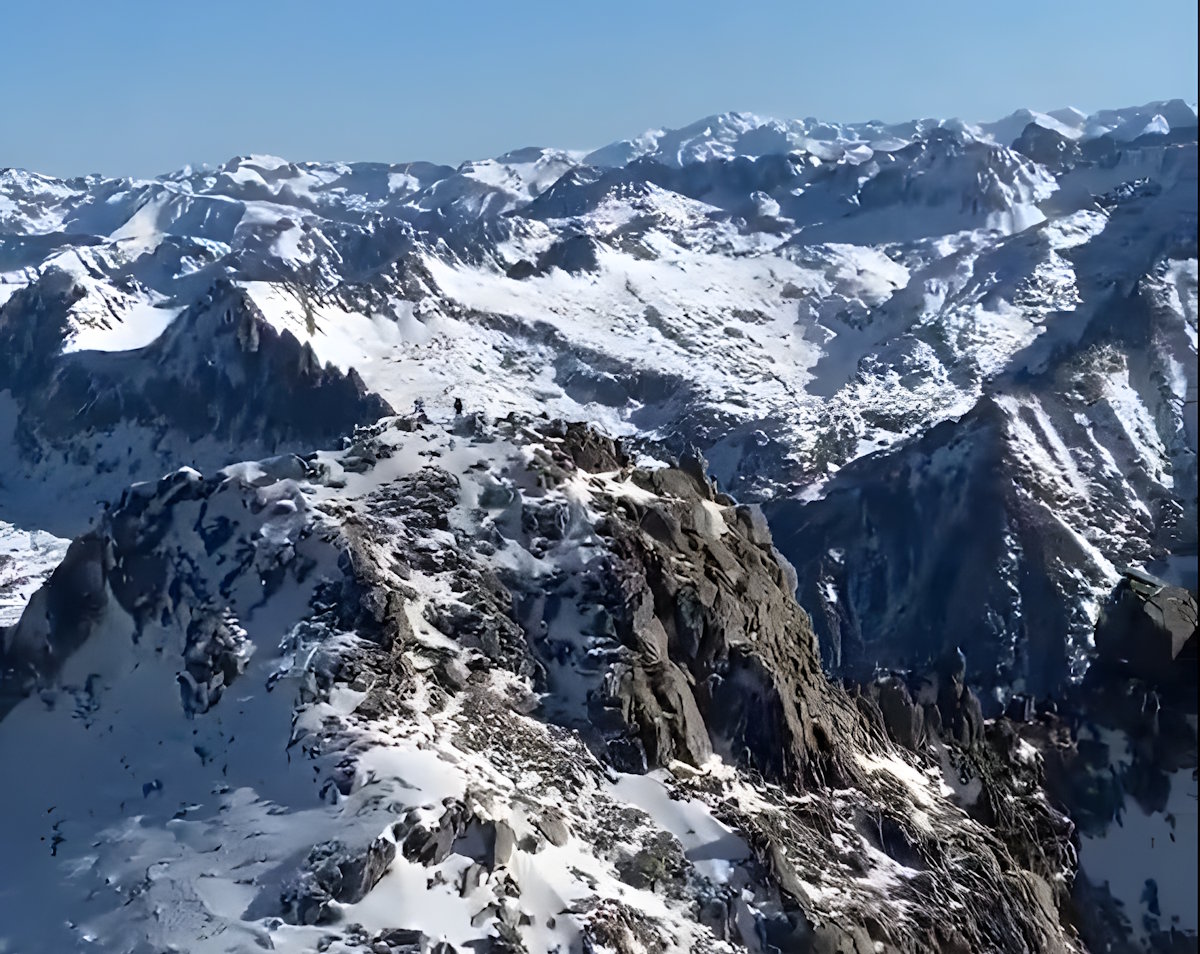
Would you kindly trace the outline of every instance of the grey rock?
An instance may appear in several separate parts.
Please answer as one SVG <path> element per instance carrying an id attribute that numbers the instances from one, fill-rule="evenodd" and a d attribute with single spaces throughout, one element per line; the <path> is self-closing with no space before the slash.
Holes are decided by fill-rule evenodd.
<path id="1" fill-rule="evenodd" d="M 535 822 L 537 828 L 551 844 L 560 847 L 566 844 L 569 839 L 569 830 L 565 820 L 560 813 L 552 810 L 546 810 L 539 815 Z"/>
<path id="2" fill-rule="evenodd" d="M 1135 675 L 1159 684 L 1173 684 L 1194 676 L 1196 663 L 1198 610 L 1195 598 L 1185 589 L 1169 585 L 1137 571 L 1126 571 L 1103 608 L 1096 625 L 1095 644 L 1101 659 L 1111 664 L 1124 665 Z"/>
<path id="3" fill-rule="evenodd" d="M 325 923 L 332 919 L 331 902 L 352 904 L 362 900 L 385 874 L 395 856 L 396 847 L 389 839 L 380 838 L 356 850 L 338 841 L 323 842 L 311 849 L 299 874 L 284 886 L 281 895 L 283 915 L 290 923 L 305 924 Z"/>
<path id="4" fill-rule="evenodd" d="M 503 867 L 509 864 L 516 848 L 516 836 L 511 826 L 506 822 L 502 820 L 495 823 L 495 831 L 494 867 Z"/>
<path id="5" fill-rule="evenodd" d="M 917 752 L 925 742 L 924 712 L 922 708 L 914 701 L 907 687 L 899 678 L 890 677 L 877 681 L 876 692 L 882 719 L 890 737 L 898 744 Z"/>

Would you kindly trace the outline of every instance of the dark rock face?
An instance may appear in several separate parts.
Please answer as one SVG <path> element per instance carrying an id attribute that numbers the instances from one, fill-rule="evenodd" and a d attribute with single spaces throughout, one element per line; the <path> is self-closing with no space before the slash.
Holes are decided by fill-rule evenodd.
<path id="1" fill-rule="evenodd" d="M 799 571 L 798 600 L 811 610 L 824 664 L 830 671 L 860 681 L 869 680 L 875 667 L 920 669 L 958 643 L 970 648 L 972 672 L 1023 676 L 1042 685 L 1054 685 L 1066 675 L 1063 641 L 1065 619 L 1046 593 L 1044 613 L 1014 616 L 1010 589 L 994 568 L 1005 560 L 1004 542 L 1009 522 L 1025 543 L 1011 481 L 1004 479 L 1004 426 L 1001 416 L 985 404 L 955 426 L 937 426 L 906 455 L 880 461 L 869 457 L 848 466 L 832 480 L 825 498 L 810 505 L 783 499 L 763 505 L 778 546 Z M 1028 578 L 1027 606 L 1033 601 L 1037 575 L 1031 566 Z M 1037 527 L 1029 526 L 1029 560 L 1035 560 Z M 938 471 L 925 467 L 931 457 L 950 462 Z"/>
<path id="2" fill-rule="evenodd" d="M 701 458 L 692 455 L 678 468 L 632 473 L 631 479 L 662 497 L 644 505 L 630 498 L 617 499 L 598 529 L 606 537 L 613 556 L 608 607 L 618 641 L 633 654 L 610 671 L 608 705 L 630 732 L 608 740 L 615 752 L 640 748 L 650 766 L 678 761 L 701 766 L 714 751 L 776 779 L 841 778 L 849 771 L 832 745 L 835 713 L 851 711 L 849 700 L 827 692 L 809 619 L 791 598 L 791 578 L 770 541 L 762 517 L 749 507 L 731 512 L 732 523 L 713 501 L 714 493 Z M 628 458 L 608 439 L 571 425 L 562 435 L 552 470 L 578 467 L 601 472 L 614 470 Z"/>
<path id="3" fill-rule="evenodd" d="M 1059 700 L 1053 712 L 1047 706 L 1034 718 L 1021 724 L 1009 723 L 1024 744 L 1040 752 L 1046 796 L 1068 813 L 1080 836 L 1103 841 L 1140 817 L 1162 825 L 1171 848 L 1175 848 L 1177 819 L 1171 807 L 1174 786 L 1195 769 L 1197 754 L 1195 668 L 1190 683 L 1178 680 L 1157 687 L 1130 673 L 1129 666 L 1100 663 L 1091 668 L 1082 683 Z M 1182 931 L 1148 907 L 1145 898 L 1116 896 L 1107 883 L 1109 874 L 1127 865 L 1141 878 L 1157 879 L 1169 875 L 1183 886 L 1182 898 L 1195 893 L 1195 868 L 1152 852 L 1119 854 L 1098 871 L 1088 866 L 1086 843 L 1080 849 L 1082 864 L 1071 888 L 1066 908 L 1088 949 L 1133 954 L 1145 950 L 1180 951 L 1195 950 L 1196 934 Z M 1149 935 L 1147 945 L 1132 936 L 1131 921 Z M 1081 839 L 1073 836 L 1072 843 L 1078 847 Z"/>
<path id="4" fill-rule="evenodd" d="M 307 925 L 327 923 L 335 918 L 331 908 L 332 902 L 351 904 L 363 899 L 384 875 L 396 854 L 396 845 L 388 839 L 379 838 L 363 848 L 351 849 L 337 840 L 313 846 L 305 860 L 303 873 L 294 881 L 285 886 L 281 893 L 281 902 L 285 916 L 291 923 Z"/>
<path id="5" fill-rule="evenodd" d="M 921 674 L 890 674 L 855 688 L 857 705 L 866 719 L 882 727 L 896 744 L 923 756 L 935 751 L 949 764 L 960 786 L 977 785 L 976 794 L 959 798 L 965 812 L 995 833 L 1024 870 L 1036 877 L 1036 893 L 1046 901 L 1047 910 L 1072 910 L 1071 883 L 1063 874 L 1075 871 L 1077 860 L 1073 840 L 1076 827 L 1065 814 L 1047 800 L 1044 793 L 1055 790 L 1060 778 L 1049 779 L 1043 762 L 1021 738 L 1026 727 L 1005 717 L 985 723 L 977 697 L 963 682 L 963 671 L 953 653 L 929 671 Z M 881 840 L 886 841 L 886 832 L 881 828 Z"/>
<path id="6" fill-rule="evenodd" d="M 184 655 L 184 670 L 177 676 L 185 711 L 191 715 L 206 712 L 219 701 L 224 691 L 241 673 L 244 667 L 248 641 L 233 617 L 211 614 L 198 616 L 188 623 Z"/>
<path id="7" fill-rule="evenodd" d="M 866 697 L 873 699 L 878 708 L 879 714 L 890 738 L 898 744 L 912 751 L 919 751 L 926 739 L 924 709 L 915 701 L 904 682 L 896 677 L 887 677 L 869 685 L 869 690 L 874 690 Z"/>
<path id="8" fill-rule="evenodd" d="M 516 280 L 521 280 L 532 277 L 537 274 L 537 268 L 535 264 L 527 260 L 522 259 L 510 266 L 506 271 L 506 277 Z"/>
<path id="9" fill-rule="evenodd" d="M 321 366 L 309 345 L 300 343 L 290 332 L 276 330 L 242 291 L 220 280 L 172 322 L 160 338 L 142 350 L 118 352 L 61 352 L 70 307 L 82 293 L 67 274 L 51 270 L 34 284 L 12 296 L 0 310 L 0 391 L 9 390 L 18 407 L 16 439 L 23 455 L 33 464 L 67 453 L 76 464 L 92 465 L 98 475 L 131 466 L 134 442 L 154 448 L 166 433 L 183 443 L 164 443 L 162 453 L 187 445 L 195 467 L 218 467 L 234 459 L 333 444 L 355 427 L 393 413 L 387 403 L 367 389 L 353 368 L 346 374 L 330 365 Z M 166 456 L 161 469 L 175 468 L 185 461 Z"/>
<path id="10" fill-rule="evenodd" d="M 982 691 L 1021 684 L 1036 697 L 1050 697 L 1084 672 L 1091 651 L 1092 619 L 1083 609 L 1107 580 L 1076 535 L 1064 531 L 1057 500 L 1049 490 L 1026 483 L 1019 450 L 1011 445 L 1008 417 L 987 397 L 957 423 L 937 426 L 912 445 L 889 456 L 870 456 L 851 463 L 830 480 L 825 497 L 810 503 L 782 498 L 763 505 L 777 544 L 799 573 L 798 600 L 810 610 L 826 669 L 856 681 L 868 681 L 876 668 L 921 670 L 958 644 L 966 651 L 969 680 Z M 1061 567 L 1079 568 L 1078 575 L 1063 574 Z M 1147 519 L 1147 538 L 1157 532 Z"/>
<path id="11" fill-rule="evenodd" d="M 1096 623 L 1095 645 L 1101 659 L 1108 664 L 1126 667 L 1132 674 L 1160 685 L 1168 685 L 1195 679 L 1198 610 L 1195 598 L 1185 589 L 1169 585 L 1140 573 L 1128 572 L 1114 590 Z"/>
<path id="12" fill-rule="evenodd" d="M 31 601 L 21 619 L 11 627 L 0 627 L 0 718 L 33 689 L 52 680 L 67 657 L 85 641 L 107 606 L 106 581 L 113 559 L 111 550 L 101 536 L 89 536 L 73 541 L 60 565 Z"/>
<path id="13" fill-rule="evenodd" d="M 918 753 L 944 732 L 945 744 L 984 769 L 991 795 L 978 815 L 1022 861 L 1019 869 L 998 868 L 977 884 L 969 913 L 950 925 L 945 911 L 930 911 L 923 940 L 899 939 L 864 912 L 835 924 L 818 924 L 805 913 L 809 902 L 796 868 L 807 850 L 785 836 L 786 857 L 778 840 L 787 823 L 777 819 L 764 846 L 782 912 L 779 922 L 760 926 L 784 951 L 893 951 L 1016 949 L 1063 950 L 1054 940 L 1074 868 L 1069 822 L 1043 799 L 1041 769 L 1020 759 L 1009 735 L 991 736 L 957 654 L 952 652 L 915 696 L 900 678 L 882 681 L 856 700 L 830 683 L 822 671 L 813 627 L 791 596 L 794 585 L 760 515 L 753 508 L 717 506 L 701 461 L 686 466 L 647 473 L 626 470 L 630 480 L 660 495 L 651 502 L 628 497 L 605 498 L 605 515 L 597 527 L 612 552 L 611 573 L 618 598 L 606 604 L 622 649 L 595 704 L 615 714 L 622 730 L 608 737 L 607 757 L 628 772 L 683 762 L 697 767 L 714 751 L 789 790 L 871 789 L 878 777 L 863 772 L 863 755 L 887 750 L 886 736 Z M 912 829 L 911 820 L 879 809 L 862 826 L 883 853 L 937 882 L 947 847 Z M 569 426 L 542 465 L 548 481 L 562 479 L 603 439 Z M 646 851 L 622 861 L 623 878 L 634 884 L 668 883 L 674 878 L 670 851 Z M 735 813 L 737 823 L 755 828 L 748 816 Z M 605 465 L 619 456 L 601 453 Z"/>
<path id="14" fill-rule="evenodd" d="M 598 270 L 597 245 L 596 241 L 588 236 L 580 234 L 567 237 L 558 241 L 543 253 L 538 259 L 537 268 L 538 273 L 546 273 L 555 268 L 574 274 Z"/>
<path id="15" fill-rule="evenodd" d="M 699 486 L 682 471 L 661 471 L 657 482 L 680 489 L 688 487 L 688 498 L 643 509 L 625 503 L 627 522 L 610 521 L 623 598 L 617 629 L 626 644 L 640 651 L 623 677 L 622 692 L 627 720 L 638 731 L 652 764 L 664 764 L 675 757 L 699 766 L 714 746 L 733 762 L 744 761 L 770 778 L 813 778 L 837 771 L 831 744 L 834 702 L 820 697 L 809 689 L 821 676 L 815 642 L 806 615 L 787 597 L 787 578 L 769 546 L 755 542 L 740 521 L 732 527 L 705 505 Z"/>
<path id="16" fill-rule="evenodd" d="M 1078 143 L 1032 121 L 1025 128 L 1022 133 L 1011 145 L 1014 149 L 1033 160 L 1057 172 L 1062 170 L 1083 156 Z"/>
<path id="17" fill-rule="evenodd" d="M 1043 336 L 1012 358 L 1003 374 L 981 386 L 982 396 L 969 412 L 885 451 L 856 459 L 829 478 L 820 500 L 777 499 L 763 505 L 779 546 L 800 573 L 799 600 L 812 614 L 827 669 L 861 682 L 872 677 L 874 667 L 921 670 L 956 642 L 967 652 L 970 680 L 982 690 L 1024 684 L 1025 690 L 1044 698 L 1083 675 L 1090 657 L 1096 593 L 1112 586 L 1110 562 L 1147 564 L 1169 553 L 1195 553 L 1195 404 L 1168 396 L 1169 369 L 1185 326 L 1161 301 L 1162 256 L 1192 258 L 1195 244 L 1194 185 L 1192 171 L 1173 197 L 1133 186 L 1115 197 L 1102 241 L 1070 255 L 1082 304 L 1094 314 L 1077 349 Z M 1127 374 L 1154 422 L 1149 431 L 1165 451 L 1162 465 L 1125 453 L 1119 417 L 1103 382 L 1111 367 Z M 1087 493 L 1069 489 L 1032 461 L 1055 441 L 1068 448 Z M 1172 223 L 1170 240 L 1150 235 L 1147 215 Z M 1108 275 L 1115 260 L 1129 264 L 1129 278 L 1114 286 Z M 1021 291 L 1036 300 L 1046 292 L 1033 285 Z M 1119 463 L 1112 470 L 1100 464 L 1106 453 Z M 1047 444 L 1040 420 L 1057 436 Z"/>
<path id="18" fill-rule="evenodd" d="M 207 479 L 186 468 L 130 490 L 105 514 L 96 528 L 73 542 L 62 564 L 31 600 L 19 621 L 0 635 L 0 717 L 28 694 L 53 682 L 64 663 L 112 613 L 125 618 L 136 640 L 147 625 L 178 625 L 183 633 L 178 680 L 182 707 L 190 717 L 208 711 L 243 670 L 248 643 L 232 608 L 250 608 L 244 593 L 237 591 L 239 574 L 255 566 L 260 581 L 253 598 L 265 601 L 285 580 L 312 587 L 309 577 L 324 547 L 316 540 L 287 537 L 276 545 L 235 524 L 230 515 L 259 510 L 247 522 L 255 529 L 273 518 L 287 520 L 297 507 L 297 494 L 287 498 L 283 518 L 265 505 L 254 488 L 233 480 Z M 196 565 L 197 555 L 178 551 L 169 537 L 180 530 L 180 520 L 196 535 L 202 555 L 226 566 L 216 580 Z M 324 558 L 333 563 L 332 551 L 325 550 Z"/>

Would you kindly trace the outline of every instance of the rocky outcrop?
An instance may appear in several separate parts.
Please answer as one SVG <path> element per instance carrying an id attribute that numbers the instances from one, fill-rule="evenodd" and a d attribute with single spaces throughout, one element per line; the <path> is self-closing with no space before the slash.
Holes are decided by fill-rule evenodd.
<path id="1" fill-rule="evenodd" d="M 617 669 L 616 680 L 626 720 L 644 744 L 650 765 L 664 765 L 677 758 L 699 766 L 715 751 L 736 764 L 759 771 L 767 778 L 801 785 L 852 778 L 855 773 L 846 761 L 847 746 L 834 743 L 852 723 L 848 702 L 830 689 L 820 668 L 815 639 L 807 617 L 790 596 L 788 572 L 765 533 L 761 518 L 748 508 L 726 510 L 711 502 L 711 488 L 683 470 L 660 470 L 642 479 L 660 495 L 651 504 L 619 499 L 600 531 L 609 537 L 616 560 L 620 601 L 613 609 L 621 639 L 636 652 L 631 666 Z"/>
<path id="2" fill-rule="evenodd" d="M 827 921 L 813 908 L 804 870 L 820 852 L 811 841 L 803 849 L 795 839 L 831 839 L 826 850 L 835 855 L 837 822 L 816 825 L 785 802 L 758 816 L 731 810 L 730 819 L 760 841 L 782 914 L 761 927 L 780 951 L 897 950 L 1007 950 L 1025 944 L 1036 950 L 1068 950 L 1070 932 L 1059 923 L 1074 866 L 1069 821 L 1043 800 L 1041 771 L 1015 753 L 1012 732 L 988 729 L 957 654 L 951 654 L 914 698 L 898 678 L 874 685 L 864 707 L 830 682 L 821 670 L 817 645 L 808 617 L 793 600 L 794 581 L 756 508 L 718 505 L 701 458 L 650 473 L 622 467 L 621 477 L 648 494 L 594 494 L 591 502 L 605 514 L 595 527 L 610 548 L 614 598 L 607 605 L 624 653 L 612 667 L 600 700 L 619 716 L 627 734 L 608 739 L 607 756 L 624 768 L 704 764 L 714 755 L 791 791 L 858 792 L 839 808 L 867 824 L 877 849 L 922 873 L 922 895 L 950 875 L 946 851 L 961 832 L 921 830 L 904 814 L 902 788 L 889 787 L 891 776 L 869 768 L 889 761 L 887 737 L 923 757 L 927 751 L 926 708 L 936 733 L 988 778 L 985 806 L 974 813 L 991 839 L 971 849 L 991 874 L 977 881 L 961 919 L 941 909 L 903 929 L 884 927 L 865 911 Z M 608 439 L 572 425 L 564 431 L 551 428 L 540 468 L 550 482 L 566 480 L 583 459 L 605 471 L 617 469 L 624 457 Z M 629 760 L 631 742 L 639 757 Z"/>
<path id="3" fill-rule="evenodd" d="M 1081 148 L 1077 142 L 1064 136 L 1060 133 L 1031 121 L 1012 144 L 1014 149 L 1036 162 L 1057 172 L 1061 172 L 1069 168 L 1082 158 Z"/>
<path id="4" fill-rule="evenodd" d="M 676 937 L 674 951 L 777 952 L 1078 951 L 1063 910 L 1072 875 L 1068 829 L 1042 796 L 1041 770 L 1002 729 L 983 722 L 956 655 L 915 688 L 894 676 L 853 694 L 824 676 L 810 619 L 793 599 L 794 579 L 758 512 L 717 493 L 697 453 L 668 468 L 637 469 L 619 444 L 582 426 L 513 418 L 465 435 L 420 418 L 359 430 L 339 454 L 269 460 L 208 478 L 187 470 L 129 491 L 64 566 L 40 605 L 101 594 L 93 612 L 49 619 L 63 651 L 115 635 L 114 653 L 154 634 L 165 650 L 145 663 L 176 672 L 186 720 L 206 790 L 216 763 L 220 809 L 187 822 L 223 848 L 196 870 L 236 870 L 252 899 L 236 929 L 294 933 L 311 947 L 404 950 L 435 936 L 421 893 L 473 943 L 443 950 L 536 951 L 555 943 L 635 953 Z M 188 854 L 138 871 L 134 905 L 182 905 L 212 927 L 205 904 L 186 901 Z M 303 792 L 256 801 L 251 786 L 268 786 L 257 766 L 274 747 L 280 772 Z M 982 797 L 960 804 L 945 795 L 943 761 L 980 780 Z M 235 738 L 259 739 L 272 725 L 281 738 L 238 765 Z M 183 770 L 143 783 L 142 800 L 185 784 Z M 247 707 L 267 692 L 275 698 L 274 723 Z M 144 814 L 134 837 L 180 818 Z M 120 932 L 158 931 L 120 920 Z"/>
<path id="5" fill-rule="evenodd" d="M 307 506 L 295 483 L 289 480 L 266 491 L 233 477 L 207 479 L 187 467 L 153 483 L 137 485 L 104 513 L 98 526 L 72 544 L 64 561 L 32 599 L 17 623 L 0 634 L 0 718 L 24 696 L 54 683 L 62 667 L 89 638 L 109 627 L 126 630 L 136 641 L 146 628 L 179 626 L 181 633 L 178 681 L 182 707 L 190 716 L 208 711 L 240 673 L 252 648 L 237 619 L 237 609 L 248 610 L 287 583 L 304 587 L 316 584 L 309 574 L 322 561 L 336 561 L 336 552 L 303 532 Z M 216 580 L 196 564 L 204 559 L 229 566 Z M 181 527 L 193 530 L 192 553 L 177 541 Z M 242 573 L 258 579 L 258 588 L 248 600 Z"/>
<path id="6" fill-rule="evenodd" d="M 52 573 L 46 584 L 35 593 L 19 621 L 10 627 L 0 627 L 0 718 L 36 687 L 52 680 L 65 659 L 87 639 L 107 607 L 107 571 L 111 568 L 112 555 L 101 536 L 87 536 L 72 543 L 59 567 Z"/>
<path id="7" fill-rule="evenodd" d="M 1096 625 L 1095 640 L 1096 649 L 1103 663 L 1125 669 L 1133 675 L 1159 685 L 1171 686 L 1194 681 L 1197 656 L 1197 632 L 1198 610 L 1196 600 L 1187 590 L 1166 583 L 1140 571 L 1127 570 L 1105 604 Z"/>
<path id="8" fill-rule="evenodd" d="M 1012 545 L 1009 513 L 1018 514 L 1011 481 L 1005 478 L 1004 418 L 999 408 L 985 401 L 958 424 L 935 427 L 917 443 L 882 460 L 870 456 L 847 466 L 831 481 L 825 497 L 810 504 L 784 498 L 764 505 L 777 544 L 799 570 L 798 599 L 812 612 L 824 663 L 829 670 L 859 682 L 868 681 L 876 667 L 919 670 L 959 643 L 971 654 L 971 667 L 1004 680 L 1023 676 L 1055 684 L 1066 672 L 1062 643 L 1065 620 L 1038 612 L 1017 620 L 1012 603 L 1034 604 L 1034 592 L 1015 598 L 1007 581 L 993 569 L 1006 560 L 1005 544 Z M 1020 643 L 1007 634 L 1020 624 L 1023 628 Z M 1031 666 L 1030 655 L 1058 662 Z M 945 462 L 936 469 L 927 464 L 932 458 Z"/>
<path id="9" fill-rule="evenodd" d="M 332 902 L 351 904 L 362 900 L 379 881 L 396 855 L 396 843 L 381 837 L 356 852 L 337 841 L 319 844 L 312 848 L 305 859 L 303 873 L 283 889 L 280 900 L 285 914 L 293 923 L 305 925 L 323 924 L 336 919 Z"/>

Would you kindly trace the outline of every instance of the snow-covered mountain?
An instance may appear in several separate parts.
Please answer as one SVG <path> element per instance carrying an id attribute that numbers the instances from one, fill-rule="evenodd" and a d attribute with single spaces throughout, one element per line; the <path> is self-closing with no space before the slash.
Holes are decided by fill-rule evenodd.
<path id="1" fill-rule="evenodd" d="M 147 180 L 0 172 L 0 757 L 46 780 L 37 790 L 5 795 L 4 852 L 38 857 L 24 885 L 0 887 L 0 950 L 243 950 L 373 950 L 396 928 L 415 949 L 578 950 L 1016 950 L 1069 950 L 1082 942 L 1065 908 L 1075 871 L 1064 823 L 1042 798 L 1045 845 L 1035 851 L 996 802 L 1029 763 L 1024 795 L 1041 790 L 1040 763 L 990 722 L 1022 694 L 1061 699 L 1081 691 L 1100 609 L 1129 564 L 1196 587 L 1197 109 L 1178 100 L 1091 114 L 1021 110 L 997 122 L 830 123 L 725 114 L 581 153 L 537 147 L 460 165 L 296 162 L 255 155 Z M 723 611 L 718 649 L 681 593 L 752 603 L 743 536 L 764 550 L 772 618 L 753 624 Z M 895 702 L 889 667 L 922 679 L 958 648 L 966 660 L 952 697 Z M 1115 921 L 1137 951 L 1173 926 L 1124 895 Z M 596 446 L 548 420 L 584 421 L 623 441 L 634 460 L 596 459 Z M 36 896 L 57 898 L 53 925 L 15 917 Z M 717 487 L 673 481 L 699 450 Z M 846 696 L 808 667 L 817 661 L 867 695 Z M 700 562 L 707 584 L 681 569 L 700 541 L 718 539 Z M 1119 884 L 1097 847 L 1085 882 Z M 897 732 L 909 708 L 945 729 Z M 33 818 L 56 802 L 51 852 Z M 626 867 L 647 851 L 656 874 L 626 879 Z M 756 628 L 799 649 L 753 647 Z M 479 719 L 525 746 L 517 757 Z M 985 868 L 962 867 L 958 838 Z M 96 792 L 71 787 L 84 765 Z"/>

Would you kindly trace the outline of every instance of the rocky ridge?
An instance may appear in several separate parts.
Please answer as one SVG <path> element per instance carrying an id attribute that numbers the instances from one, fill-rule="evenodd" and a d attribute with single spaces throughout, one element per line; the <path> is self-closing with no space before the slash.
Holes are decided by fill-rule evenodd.
<path id="1" fill-rule="evenodd" d="M 715 492 L 699 458 L 665 470 L 635 468 L 617 444 L 575 424 L 396 418 L 359 432 L 343 451 L 236 466 L 209 478 L 188 470 L 133 489 L 72 552 L 3 641 L 7 713 L 0 723 L 5 746 L 60 728 L 62 748 L 84 745 L 130 766 L 130 779 L 103 779 L 80 813 L 48 781 L 55 835 L 28 887 L 56 887 L 70 926 L 55 933 L 57 949 L 141 950 L 145 944 L 203 950 L 773 951 L 1082 950 L 1063 910 L 1074 873 L 1068 822 L 1044 801 L 1039 757 L 1025 754 L 1000 725 L 985 726 L 956 672 L 932 704 L 943 726 L 905 727 L 885 682 L 848 693 L 823 675 L 810 622 L 791 596 L 792 578 L 759 513 Z M 932 752 L 996 766 L 995 816 L 964 810 Z M 164 746 L 118 752 L 154 697 Z M 23 886 L 9 886 L 0 898 L 20 937 L 51 937 L 51 927 L 21 917 Z M 47 827 L 20 798 L 6 806 L 6 840 Z M 140 800 L 138 819 L 125 823 L 110 801 Z M 194 745 L 179 752 L 173 726 Z M 251 846 L 233 832 L 258 829 Z"/>

